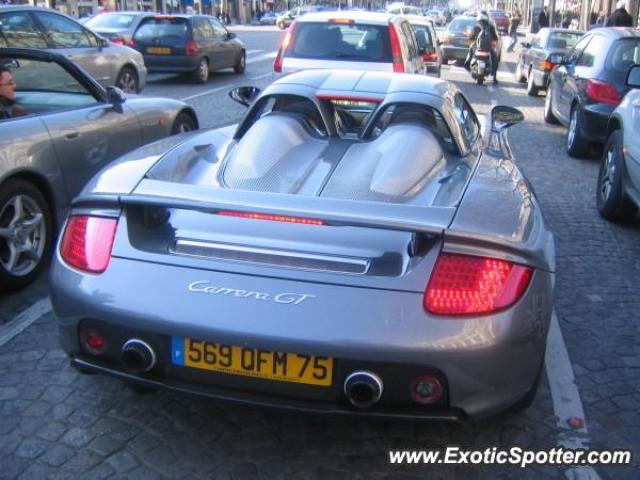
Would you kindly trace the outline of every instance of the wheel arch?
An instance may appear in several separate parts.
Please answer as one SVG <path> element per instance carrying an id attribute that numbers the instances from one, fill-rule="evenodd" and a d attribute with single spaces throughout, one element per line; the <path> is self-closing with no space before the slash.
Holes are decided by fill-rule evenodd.
<path id="1" fill-rule="evenodd" d="M 178 111 L 175 118 L 176 118 L 176 120 L 179 115 L 184 114 L 190 116 L 194 122 L 195 128 L 195 129 L 199 129 L 200 127 L 197 115 L 195 111 L 192 107 L 185 107 Z"/>
<path id="2" fill-rule="evenodd" d="M 607 138 L 610 136 L 613 131 L 618 130 L 623 130 L 622 122 L 620 120 L 617 116 L 611 116 L 608 123 L 607 128 Z"/>
<path id="3" fill-rule="evenodd" d="M 56 231 L 57 231 L 58 221 L 58 216 L 57 207 L 58 207 L 52 187 L 45 177 L 37 172 L 32 170 L 19 170 L 3 178 L 0 184 L 0 188 L 10 180 L 17 179 L 30 183 L 36 187 L 42 194 L 45 198 L 50 208 L 51 217 Z"/>

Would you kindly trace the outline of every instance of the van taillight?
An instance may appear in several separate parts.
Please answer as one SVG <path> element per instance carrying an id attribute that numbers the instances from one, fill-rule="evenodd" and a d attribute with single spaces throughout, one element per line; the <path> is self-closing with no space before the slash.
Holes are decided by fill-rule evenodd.
<path id="1" fill-rule="evenodd" d="M 71 266 L 79 270 L 90 273 L 101 273 L 105 271 L 110 261 L 112 247 L 117 227 L 117 219 L 112 218 L 85 216 L 71 216 L 67 222 L 60 248 L 60 253 L 63 260 Z"/>
<path id="2" fill-rule="evenodd" d="M 395 72 L 404 73 L 404 68 L 401 47 L 397 31 L 394 24 L 389 24 L 389 31 L 391 48 L 393 67 L 393 71 Z"/>
<path id="3" fill-rule="evenodd" d="M 274 63 L 273 68 L 274 72 L 278 73 L 282 72 L 283 59 L 284 55 L 288 49 L 292 42 L 295 31 L 296 25 L 296 20 L 290 26 L 286 33 L 281 45 L 277 53 Z"/>
<path id="4" fill-rule="evenodd" d="M 199 50 L 199 45 L 194 41 L 190 41 L 186 44 L 185 48 L 185 52 L 186 56 L 195 56 L 198 54 Z"/>
<path id="5" fill-rule="evenodd" d="M 424 309 L 430 313 L 440 315 L 464 315 L 493 313 L 509 307 L 521 298 L 529 285 L 533 269 L 509 261 L 493 258 L 445 253 L 441 253 L 438 259 L 423 298 Z"/>

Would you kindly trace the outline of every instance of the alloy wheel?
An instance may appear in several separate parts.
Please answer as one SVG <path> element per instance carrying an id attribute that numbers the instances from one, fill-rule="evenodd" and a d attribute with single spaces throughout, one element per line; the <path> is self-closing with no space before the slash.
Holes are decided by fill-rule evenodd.
<path id="1" fill-rule="evenodd" d="M 137 93 L 137 84 L 136 79 L 134 75 L 131 71 L 127 70 L 122 73 L 120 78 L 119 87 L 126 93 Z"/>
<path id="2" fill-rule="evenodd" d="M 575 108 L 571 113 L 570 123 L 568 128 L 567 139 L 567 146 L 569 149 L 573 145 L 575 138 L 577 126 L 577 114 Z"/>
<path id="3" fill-rule="evenodd" d="M 44 219 L 44 214 L 34 199 L 24 194 L 19 194 L 10 198 L 4 205 L 0 206 L 0 263 L 7 272 L 15 276 L 26 276 L 37 267 L 43 255 L 46 244 L 46 225 Z"/>
<path id="4" fill-rule="evenodd" d="M 616 168 L 616 160 L 617 150 L 616 146 L 613 142 L 607 151 L 603 164 L 603 172 L 601 182 L 600 194 L 603 201 L 609 200 L 613 186 L 613 179 L 615 178 Z"/>

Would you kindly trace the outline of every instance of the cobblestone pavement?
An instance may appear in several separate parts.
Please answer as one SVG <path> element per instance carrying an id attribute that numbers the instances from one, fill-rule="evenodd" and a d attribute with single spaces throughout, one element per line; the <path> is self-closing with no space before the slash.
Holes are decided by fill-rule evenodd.
<path id="1" fill-rule="evenodd" d="M 521 414 L 506 414 L 472 425 L 401 422 L 311 416 L 243 407 L 165 392 L 141 395 L 113 379 L 96 375 L 82 375 L 72 370 L 57 344 L 57 332 L 53 315 L 48 313 L 0 348 L 0 479 L 269 479 L 273 478 L 336 479 L 530 479 L 563 478 L 566 472 L 555 467 L 536 467 L 523 470 L 512 467 L 397 466 L 388 464 L 387 450 L 398 448 L 423 449 L 455 445 L 482 449 L 491 446 L 543 449 L 557 446 L 559 432 L 546 377 L 533 406 Z M 640 224 L 614 225 L 601 220 L 595 209 L 594 190 L 598 159 L 572 160 L 563 153 L 564 129 L 542 124 L 543 97 L 532 99 L 505 74 L 499 88 L 473 86 L 466 75 L 451 68 L 445 76 L 459 84 L 480 112 L 489 111 L 491 100 L 521 108 L 528 120 L 511 131 L 512 146 L 519 163 L 531 180 L 556 235 L 558 255 L 556 301 L 557 314 L 574 368 L 588 423 L 592 448 L 636 448 L 640 443 L 640 383 L 639 300 L 636 286 L 640 284 Z M 34 300 L 44 287 L 42 283 L 16 295 L 16 302 L 0 301 L 0 316 L 12 315 Z M 638 460 L 632 467 L 596 467 L 602 479 L 637 479 Z M 503 68 L 513 70 L 513 64 L 504 64 Z"/>

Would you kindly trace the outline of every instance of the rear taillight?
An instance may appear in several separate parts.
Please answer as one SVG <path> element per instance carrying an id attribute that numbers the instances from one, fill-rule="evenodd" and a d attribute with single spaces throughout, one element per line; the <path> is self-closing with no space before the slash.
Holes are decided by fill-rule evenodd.
<path id="1" fill-rule="evenodd" d="M 439 256 L 424 296 L 424 308 L 430 313 L 441 315 L 463 315 L 492 313 L 507 308 L 520 299 L 528 287 L 532 274 L 532 269 L 505 260 L 483 257 L 444 253 Z"/>
<path id="2" fill-rule="evenodd" d="M 393 71 L 395 72 L 404 73 L 404 68 L 401 47 L 397 31 L 393 24 L 389 24 L 389 31 L 391 48 L 393 67 Z"/>
<path id="3" fill-rule="evenodd" d="M 422 60 L 425 62 L 433 62 L 438 60 L 438 54 L 434 52 L 430 53 L 426 53 L 422 55 Z"/>
<path id="4" fill-rule="evenodd" d="M 324 221 L 316 219 L 281 215 L 265 214 L 249 212 L 225 211 L 219 211 L 217 215 L 259 220 L 276 221 L 280 222 L 301 224 L 310 225 L 325 225 Z"/>
<path id="5" fill-rule="evenodd" d="M 281 73 L 282 69 L 283 59 L 284 55 L 292 43 L 295 32 L 296 24 L 296 20 L 290 26 L 286 33 L 282 43 L 277 53 L 274 63 L 273 68 L 275 73 Z"/>
<path id="6" fill-rule="evenodd" d="M 538 61 L 538 68 L 543 71 L 548 72 L 550 72 L 556 65 L 557 64 L 544 60 L 546 61 Z"/>
<path id="7" fill-rule="evenodd" d="M 115 43 L 115 44 L 124 46 L 125 44 L 125 39 L 121 37 L 116 37 L 111 39 L 111 42 Z"/>
<path id="8" fill-rule="evenodd" d="M 135 43 L 133 39 L 130 39 L 128 42 L 128 46 L 131 48 L 135 48 Z"/>
<path id="9" fill-rule="evenodd" d="M 117 227 L 117 219 L 111 218 L 84 216 L 71 216 L 68 221 L 63 236 L 60 249 L 61 256 L 66 263 L 79 270 L 91 273 L 101 273 L 105 271 L 110 261 L 112 247 Z"/>
<path id="10" fill-rule="evenodd" d="M 185 48 L 185 52 L 186 56 L 195 56 L 198 54 L 199 50 L 199 46 L 197 42 L 193 41 L 189 41 L 186 45 Z"/>
<path id="11" fill-rule="evenodd" d="M 621 101 L 621 95 L 613 85 L 599 80 L 591 79 L 587 79 L 585 83 L 586 93 L 588 97 L 594 101 L 607 104 L 616 105 Z"/>

